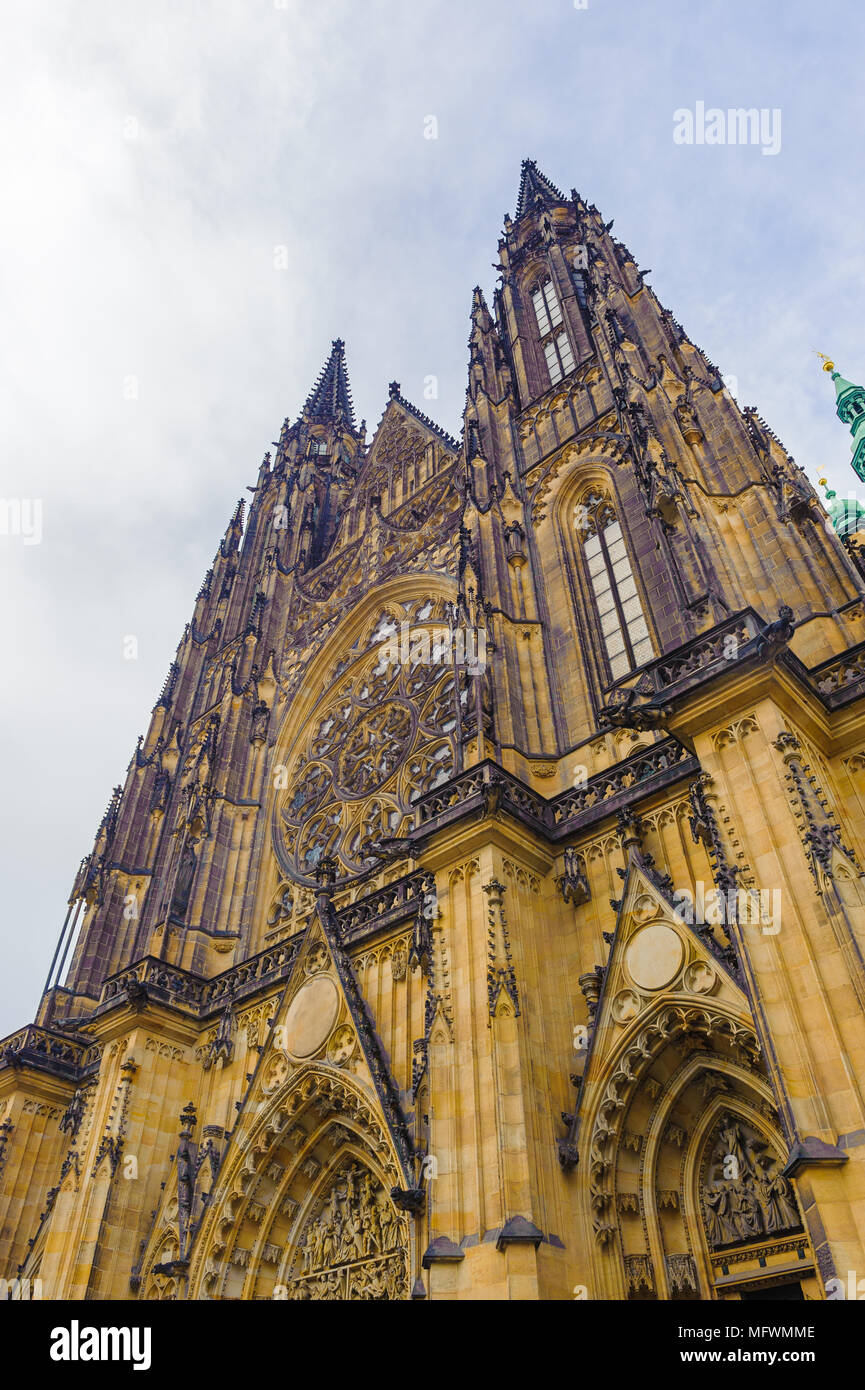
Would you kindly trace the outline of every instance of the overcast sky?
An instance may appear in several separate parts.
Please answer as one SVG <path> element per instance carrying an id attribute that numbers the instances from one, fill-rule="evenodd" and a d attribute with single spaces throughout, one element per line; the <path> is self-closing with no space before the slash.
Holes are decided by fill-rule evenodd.
<path id="1" fill-rule="evenodd" d="M 502 215 L 514 212 L 521 158 L 532 156 L 555 183 L 596 203 L 694 340 L 738 383 L 739 404 L 755 404 L 812 478 L 824 466 L 840 492 L 853 488 L 848 434 L 834 416 L 832 391 L 811 349 L 832 353 L 847 376 L 863 381 L 863 5 L 797 0 L 592 0 L 581 10 L 570 0 L 200 0 L 3 0 L 0 12 L 0 314 L 2 318 L 2 496 L 43 500 L 42 543 L 2 535 L 2 951 L 0 1036 L 32 1019 L 76 868 L 149 716 L 194 598 L 230 514 L 287 414 L 296 415 L 336 335 L 345 337 L 357 414 L 375 429 L 391 380 L 446 428 L 459 434 L 466 381 L 468 316 L 474 283 L 491 292 Z M 781 151 L 765 156 L 758 146 L 674 144 L 674 110 L 707 106 L 781 110 Z M 425 376 L 438 377 L 439 400 L 423 399 Z M 124 660 L 124 638 L 137 637 L 138 660 Z"/>

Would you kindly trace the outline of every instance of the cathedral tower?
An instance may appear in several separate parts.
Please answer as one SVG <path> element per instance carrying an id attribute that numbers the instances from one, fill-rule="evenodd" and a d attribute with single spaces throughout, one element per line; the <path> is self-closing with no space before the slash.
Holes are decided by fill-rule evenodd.
<path id="1" fill-rule="evenodd" d="M 341 340 L 227 526 L 144 734 L 76 878 L 37 1017 L 0 1047 L 0 1274 L 41 1280 L 44 1298 L 573 1299 L 820 1298 L 865 1262 L 865 633 L 863 564 L 854 538 L 833 529 L 811 484 L 755 409 L 742 410 L 595 207 L 524 162 L 514 216 L 505 216 L 494 296 L 472 295 L 464 429 L 458 441 L 409 403 L 395 381 L 371 441 L 356 423 Z M 858 437 L 858 389 L 837 381 L 839 411 Z"/>

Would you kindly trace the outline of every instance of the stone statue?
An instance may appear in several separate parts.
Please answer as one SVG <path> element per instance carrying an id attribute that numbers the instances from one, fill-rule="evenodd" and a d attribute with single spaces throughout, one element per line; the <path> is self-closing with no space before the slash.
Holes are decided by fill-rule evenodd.
<path id="1" fill-rule="evenodd" d="M 195 850 L 188 842 L 183 852 L 171 901 L 170 914 L 182 918 L 185 914 L 189 903 L 196 866 Z"/>
<path id="2" fill-rule="evenodd" d="M 408 1293 L 408 1271 L 405 1251 L 402 1247 L 403 1219 L 397 1212 L 388 1194 L 366 1167 L 353 1160 L 338 1172 L 318 1209 L 310 1217 L 297 1247 L 294 1273 L 289 1274 L 289 1297 L 320 1299 L 402 1299 Z"/>
<path id="3" fill-rule="evenodd" d="M 714 1183 L 703 1190 L 702 1203 L 708 1241 L 713 1248 L 743 1242 L 750 1242 L 800 1228 L 801 1222 L 791 1185 L 781 1173 L 776 1159 L 763 1152 L 768 1147 L 766 1141 L 727 1114 L 721 1122 L 714 1148 Z"/>

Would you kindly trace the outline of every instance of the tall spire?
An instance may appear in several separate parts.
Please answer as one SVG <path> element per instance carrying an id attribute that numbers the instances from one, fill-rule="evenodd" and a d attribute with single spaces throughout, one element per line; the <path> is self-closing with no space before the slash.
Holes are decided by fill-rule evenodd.
<path id="1" fill-rule="evenodd" d="M 556 203 L 564 203 L 566 199 L 561 192 L 538 168 L 534 160 L 524 159 L 521 168 L 521 177 L 516 210 L 517 220 L 533 207 L 539 196 L 545 204 Z"/>
<path id="2" fill-rule="evenodd" d="M 861 479 L 865 480 L 865 389 L 843 378 L 835 368 L 835 363 L 823 354 L 817 353 L 823 360 L 823 370 L 830 373 L 835 386 L 836 400 L 836 412 L 840 420 L 848 426 L 853 437 L 851 448 L 853 453 L 852 464 L 854 470 Z"/>
<path id="3" fill-rule="evenodd" d="M 853 452 L 852 467 L 859 477 L 865 481 L 865 389 L 843 378 L 835 368 L 834 362 L 824 354 L 816 353 L 823 361 L 823 370 L 831 374 L 831 378 L 835 385 L 836 401 L 836 412 L 840 420 L 849 426 L 853 439 L 851 447 Z M 838 499 L 835 491 L 827 487 L 827 479 L 821 475 L 819 482 L 825 488 L 826 506 L 836 533 L 842 537 L 855 534 L 865 528 L 865 507 L 851 495 L 844 499 Z"/>
<path id="4" fill-rule="evenodd" d="M 330 355 L 305 403 L 303 414 L 309 417 L 336 421 L 341 418 L 354 430 L 354 412 L 345 359 L 345 346 L 342 339 L 333 340 Z"/>

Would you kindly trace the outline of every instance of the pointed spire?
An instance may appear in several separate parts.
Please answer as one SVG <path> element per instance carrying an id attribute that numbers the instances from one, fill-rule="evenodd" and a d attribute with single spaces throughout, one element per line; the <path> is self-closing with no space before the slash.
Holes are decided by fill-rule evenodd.
<path id="1" fill-rule="evenodd" d="M 566 203 L 566 199 L 559 189 L 539 170 L 534 160 L 525 159 L 521 167 L 521 177 L 516 210 L 517 221 L 527 212 L 533 208 L 539 196 L 546 205 Z"/>
<path id="2" fill-rule="evenodd" d="M 243 530 L 245 511 L 245 499 L 239 499 L 236 507 L 220 545 L 219 552 L 224 558 L 238 549 L 239 543 Z"/>
<path id="3" fill-rule="evenodd" d="M 472 305 L 470 317 L 474 325 L 485 332 L 492 326 L 493 321 L 482 290 L 479 286 L 475 286 L 473 292 Z"/>
<path id="4" fill-rule="evenodd" d="M 865 389 L 842 377 L 835 367 L 835 363 L 823 354 L 817 353 L 823 360 L 823 370 L 830 374 L 835 387 L 836 401 L 836 413 L 839 419 L 849 427 L 852 437 L 851 449 L 853 453 L 852 466 L 858 476 L 865 481 Z"/>
<path id="5" fill-rule="evenodd" d="M 342 339 L 333 340 L 330 355 L 306 401 L 303 412 L 306 416 L 335 421 L 343 419 L 354 430 L 354 413 L 345 359 L 345 346 Z"/>
<path id="6" fill-rule="evenodd" d="M 450 450 L 457 452 L 460 448 L 460 443 L 428 416 L 423 413 L 401 394 L 401 384 L 397 381 L 392 381 L 388 387 L 389 401 L 395 401 L 408 413 L 438 436 Z"/>

